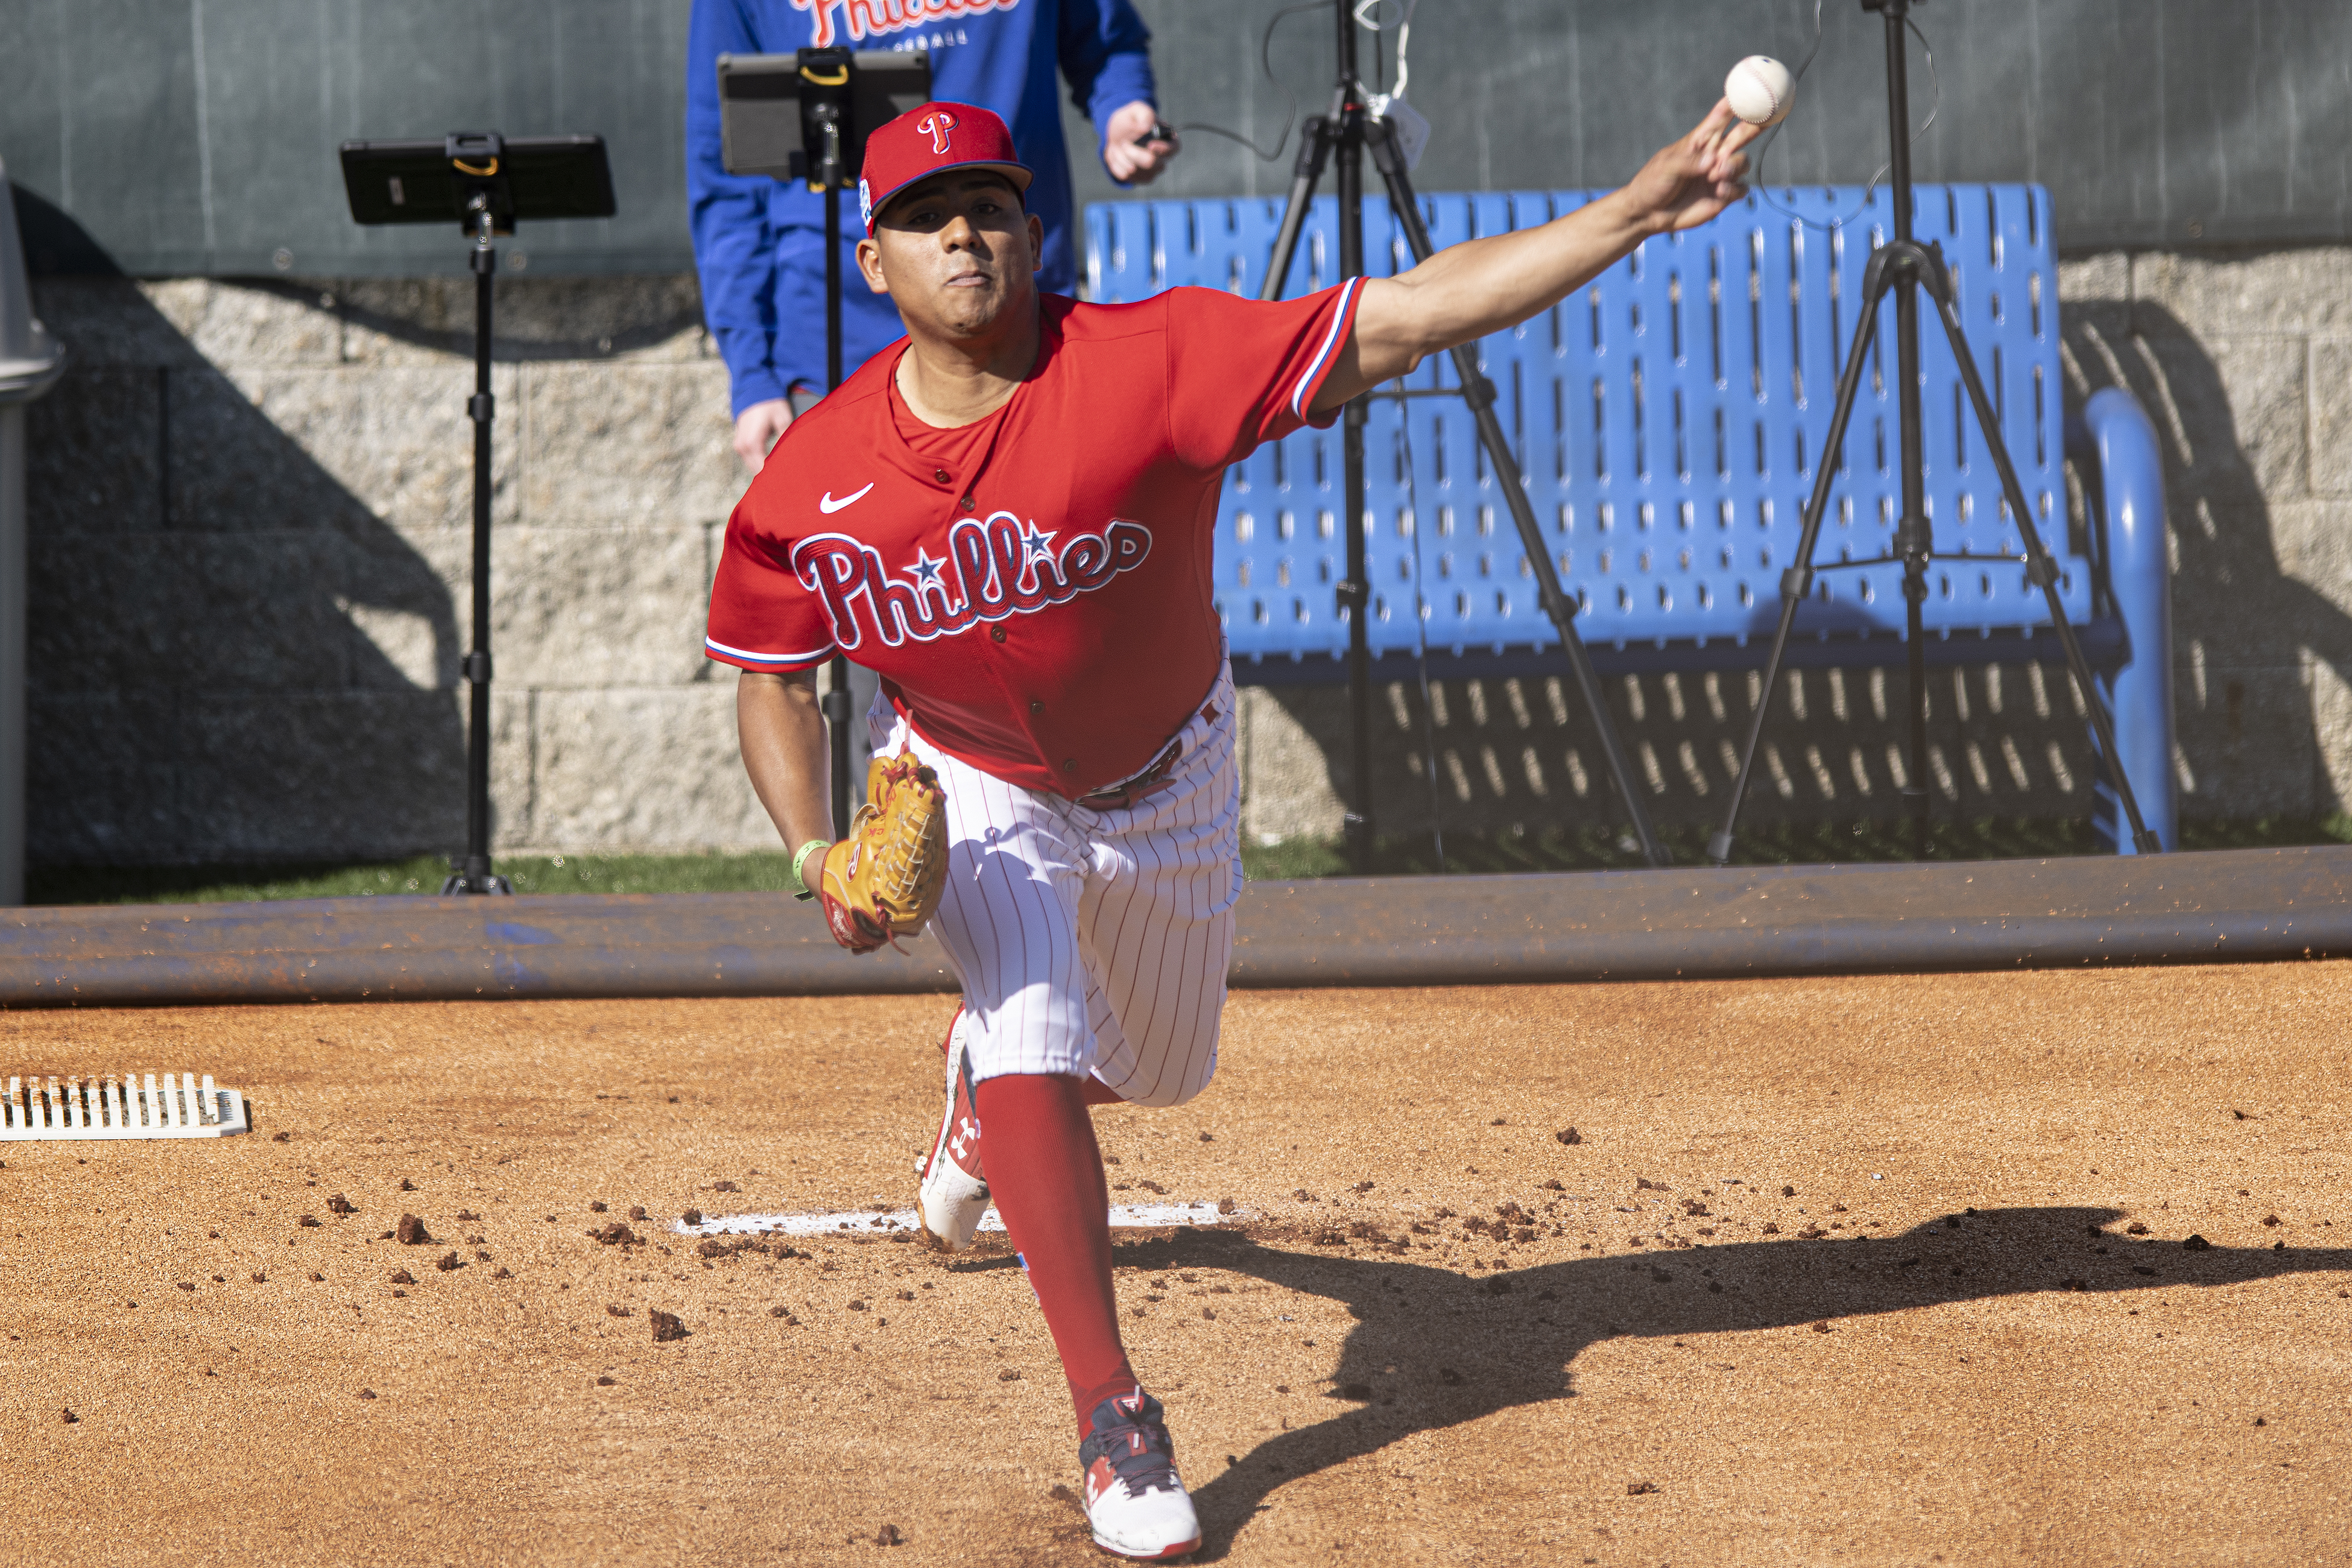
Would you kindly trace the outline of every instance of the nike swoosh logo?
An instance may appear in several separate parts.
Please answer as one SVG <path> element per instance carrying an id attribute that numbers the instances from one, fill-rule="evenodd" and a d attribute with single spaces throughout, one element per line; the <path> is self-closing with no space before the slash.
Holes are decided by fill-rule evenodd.
<path id="1" fill-rule="evenodd" d="M 830 515 L 852 504 L 863 497 L 874 488 L 874 482 L 870 482 L 860 489 L 837 500 L 831 496 L 829 490 L 823 495 L 820 501 L 820 509 L 823 513 Z"/>

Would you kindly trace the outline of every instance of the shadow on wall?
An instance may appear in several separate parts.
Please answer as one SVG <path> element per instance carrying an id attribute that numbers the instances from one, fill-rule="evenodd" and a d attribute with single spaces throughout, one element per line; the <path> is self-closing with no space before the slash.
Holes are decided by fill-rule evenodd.
<path id="1" fill-rule="evenodd" d="M 2184 817 L 2245 817 L 2278 813 L 2317 815 L 2344 805 L 2326 762 L 2352 735 L 2352 617 L 2298 575 L 2341 561 L 2341 529 L 2329 515 L 2291 516 L 2295 508 L 2328 510 L 2331 503 L 2301 499 L 2320 487 L 2318 469 L 2347 459 L 2305 445 L 2305 419 L 2317 426 L 2323 389 L 2305 384 L 2305 347 L 2226 342 L 2221 363 L 2173 312 L 2144 300 L 2068 303 L 2063 319 L 2070 406 L 2108 384 L 2127 387 L 2149 413 L 2160 437 L 2172 558 L 2177 762 Z"/>
<path id="2" fill-rule="evenodd" d="M 37 279 L 35 307 L 71 353 L 68 373 L 29 426 L 28 858 L 44 863 L 182 863 L 279 858 L 292 846 L 331 844 L 355 855 L 392 855 L 462 840 L 464 737 L 454 680 L 464 647 L 450 582 L 273 420 L 331 389 L 305 384 L 299 372 L 240 387 L 213 363 L 196 339 L 229 325 L 205 309 L 165 314 L 209 284 L 169 295 L 115 278 Z M 368 411 L 356 405 L 322 423 L 335 440 L 368 441 Z M 470 450 L 460 409 L 448 438 Z"/>
<path id="3" fill-rule="evenodd" d="M 31 425 L 31 856 L 47 864 L 219 862 L 384 856 L 456 847 L 463 837 L 464 702 L 457 666 L 469 639 L 472 279 L 125 279 L 63 213 L 18 188 L 19 214 L 36 271 L 36 306 L 70 352 L 68 375 Z M 645 791 L 614 789 L 610 753 L 662 716 L 701 731 L 709 716 L 672 693 L 704 678 L 698 638 L 680 640 L 707 591 L 706 533 L 740 489 L 720 431 L 714 446 L 693 278 L 538 279 L 506 272 L 498 282 L 496 475 L 500 681 L 493 710 L 492 794 L 508 835 L 529 835 L 553 769 L 559 836 L 696 841 L 712 837 L 708 802 L 692 795 L 625 815 Z"/>
<path id="4" fill-rule="evenodd" d="M 2352 742 L 2352 618 L 2293 574 L 2301 541 L 2336 551 L 2324 515 L 2279 526 L 2269 497 L 2300 490 L 2302 475 L 2273 474 L 2260 432 L 2241 440 L 2241 421 L 2305 417 L 2298 343 L 2291 395 L 2267 396 L 2258 366 L 2230 375 L 2179 321 L 2160 308 L 2118 300 L 2065 307 L 2069 411 L 2104 385 L 2124 384 L 2142 401 L 2164 436 L 2168 509 L 2175 552 L 2176 758 L 2184 818 L 2323 814 L 2341 805 L 2326 763 L 2329 749 Z M 1390 684 L 1375 697 L 1375 814 L 1382 833 L 1475 832 L 1623 822 L 1590 719 L 1566 676 L 1433 682 L 1425 708 L 1416 684 Z M 1929 672 L 1930 787 L 1940 819 L 2089 817 L 2098 765 L 2083 708 L 2063 663 L 1970 666 Z M 1901 668 L 1790 671 L 1774 706 L 1744 823 L 1886 820 L 1904 815 L 1899 793 L 1907 758 L 1907 677 Z M 1650 790 L 1650 810 L 1663 826 L 1717 824 L 1761 686 L 1759 672 L 1608 678 L 1613 717 Z M 1245 830 L 1262 839 L 1335 834 L 1350 778 L 1344 687 L 1276 687 L 1253 694 Z M 2084 519 L 2080 475 L 2070 486 L 2070 528 L 2079 541 Z M 1431 738 L 1437 762 L 1434 799 L 1424 764 Z M 2305 661 L 2335 672 L 2326 684 Z"/>

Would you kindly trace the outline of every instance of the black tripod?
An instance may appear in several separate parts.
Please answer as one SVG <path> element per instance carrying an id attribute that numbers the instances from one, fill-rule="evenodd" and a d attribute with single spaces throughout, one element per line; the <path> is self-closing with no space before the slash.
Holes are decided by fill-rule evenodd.
<path id="1" fill-rule="evenodd" d="M 1357 24 L 1349 0 L 1337 0 L 1339 77 L 1331 111 L 1306 121 L 1286 208 L 1260 297 L 1268 301 L 1281 297 L 1319 177 L 1336 152 L 1338 159 L 1339 261 L 1342 279 L 1363 275 L 1361 152 L 1369 147 L 1416 261 L 1427 260 L 1433 249 L 1392 126 L 1368 113 L 1357 71 Z M 1535 577 L 1544 611 L 1557 630 L 1585 703 L 1592 715 L 1609 769 L 1649 865 L 1664 868 L 1670 860 L 1655 832 L 1591 659 L 1572 623 L 1578 608 L 1565 595 L 1494 406 L 1495 386 L 1479 370 L 1475 344 L 1452 349 L 1461 396 L 1473 413 L 1478 435 L 1507 503 Z M 1349 622 L 1349 683 L 1351 710 L 1351 807 L 1342 820 L 1351 861 L 1359 875 L 1370 870 L 1372 842 L 1371 687 L 1367 620 L 1370 600 L 1365 528 L 1364 431 L 1367 400 L 1360 396 L 1346 405 L 1342 416 L 1346 571 L 1336 595 Z M 1431 395 L 1402 392 L 1368 395 L 1399 397 Z"/>
<path id="2" fill-rule="evenodd" d="M 1905 29 L 1912 0 L 1859 0 L 1864 10 L 1883 13 L 1886 39 L 1894 239 L 1874 251 L 1864 273 L 1864 298 L 1803 521 L 1795 563 L 1782 574 L 1780 612 L 1751 727 L 1722 828 L 1709 840 L 1708 856 L 1718 867 L 1729 863 L 1738 817 L 1750 782 L 1770 703 L 1800 606 L 1811 591 L 1814 572 L 1900 562 L 1904 570 L 1910 703 L 1908 776 L 1903 788 L 1921 856 L 1927 847 L 1927 691 L 1922 614 L 1933 541 L 1924 495 L 1916 290 L 1924 286 L 1935 300 L 1945 332 L 2024 549 L 2027 578 L 2042 590 L 2067 662 L 2094 726 L 2098 746 L 2138 853 L 2160 853 L 2161 842 L 2147 826 L 2116 749 L 2113 727 L 2060 595 L 2058 566 L 2042 543 L 1965 336 L 1940 247 L 1914 241 Z M 1880 308 L 1890 289 L 1895 292 L 1903 512 L 1895 538 L 1895 557 L 1813 565 L 1814 552 L 1833 477 L 1841 468 L 1844 436 L 1877 328 Z"/>

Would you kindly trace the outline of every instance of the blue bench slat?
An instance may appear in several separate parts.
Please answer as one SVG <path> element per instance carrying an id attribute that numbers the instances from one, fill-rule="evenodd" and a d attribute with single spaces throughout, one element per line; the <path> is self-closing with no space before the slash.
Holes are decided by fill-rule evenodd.
<path id="1" fill-rule="evenodd" d="M 1592 643 L 1745 637 L 1769 633 L 1818 463 L 1842 460 L 1817 559 L 1858 560 L 1887 554 L 1901 501 L 1891 300 L 1881 321 L 1883 352 L 1864 382 L 1843 455 L 1821 451 L 1873 241 L 1892 226 L 1885 192 L 1818 188 L 1774 192 L 1775 203 L 1821 223 L 1860 211 L 1836 235 L 1805 227 L 1754 197 L 1702 228 L 1654 240 L 1546 314 L 1477 345 L 1539 523 Z M 1373 652 L 1414 647 L 1412 556 L 1418 534 L 1431 647 L 1455 652 L 1553 645 L 1504 499 L 1458 400 L 1376 401 L 1365 431 Z M 2054 261 L 2046 195 L 2036 186 L 1918 186 L 1914 228 L 1952 261 L 1962 316 L 2043 538 L 2060 553 L 2069 619 L 2090 616 L 2089 563 L 2067 551 Z M 1344 562 L 1339 432 L 1302 431 L 1234 466 L 1221 500 L 1214 579 L 1234 653 L 1244 658 L 1338 655 L 1347 641 L 1331 594 Z M 1088 275 L 1096 299 L 1135 300 L 1181 283 L 1255 294 L 1282 216 L 1278 197 L 1096 205 L 1087 212 Z M 1981 437 L 1965 414 L 1956 366 L 1923 300 L 1922 401 L 1927 491 L 1939 549 L 2014 557 L 2021 551 Z M 2016 561 L 1937 562 L 1924 617 L 1933 636 L 2048 626 L 2047 608 Z M 1799 620 L 1803 632 L 1899 632 L 1904 619 L 1897 566 L 1824 573 Z M 1438 246 L 1546 222 L 1590 199 L 1585 192 L 1424 195 L 1424 214 Z M 1292 297 L 1337 280 L 1336 202 L 1326 195 L 1311 209 L 1286 289 Z M 1409 259 L 1393 217 L 1378 199 L 1366 206 L 1366 269 L 1385 276 Z M 1451 361 L 1436 355 L 1409 379 L 1414 388 L 1454 384 Z"/>

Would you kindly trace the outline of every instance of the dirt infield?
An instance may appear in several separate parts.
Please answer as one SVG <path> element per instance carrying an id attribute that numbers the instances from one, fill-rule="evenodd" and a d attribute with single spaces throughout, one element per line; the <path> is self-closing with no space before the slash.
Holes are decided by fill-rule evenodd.
<path id="1" fill-rule="evenodd" d="M 1236 1563 L 2311 1563 L 2352 1562 L 2352 1205 L 2346 1181 L 2352 963 L 2073 973 L 1236 995 L 1217 1084 L 1184 1110 L 1098 1115 L 1118 1199 L 1234 1199 L 1235 1226 L 1129 1237 L 1119 1248 L 1121 1300 L 1138 1369 L 1164 1397 L 1214 1558 Z M 0 1441 L 18 1484 L 1 1559 L 28 1563 L 1087 1563 L 1067 1401 L 1031 1294 L 1002 1246 L 953 1262 L 891 1239 L 775 1238 L 713 1258 L 667 1227 L 679 1214 L 902 1207 L 935 1105 L 939 999 L 819 1001 L 461 1004 L 10 1014 L 0 1075 L 194 1068 L 248 1093 L 257 1133 L 219 1143 L 0 1145 Z M 675 1313 L 687 1337 L 656 1343 L 653 1311 Z M 412 1213 L 431 1240 L 386 1238 Z"/>

